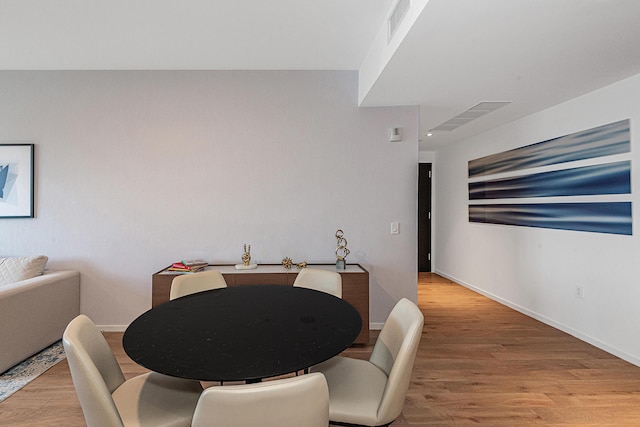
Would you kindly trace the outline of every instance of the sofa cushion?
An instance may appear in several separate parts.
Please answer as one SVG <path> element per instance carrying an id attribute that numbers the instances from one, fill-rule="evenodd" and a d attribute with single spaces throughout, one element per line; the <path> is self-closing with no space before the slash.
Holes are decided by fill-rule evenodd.
<path id="1" fill-rule="evenodd" d="M 48 257 L 40 255 L 41 256 L 17 257 L 8 257 L 0 258 L 0 286 L 17 282 L 23 280 L 29 279 L 43 274 L 44 269 L 48 260 Z"/>

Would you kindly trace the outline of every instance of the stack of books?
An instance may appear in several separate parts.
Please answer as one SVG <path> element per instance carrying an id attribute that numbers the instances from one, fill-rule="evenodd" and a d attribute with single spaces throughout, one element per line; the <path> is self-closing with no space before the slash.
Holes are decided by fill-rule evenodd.
<path id="1" fill-rule="evenodd" d="M 195 260 L 181 260 L 183 261 L 173 263 L 168 269 L 168 271 L 191 273 L 201 271 L 203 271 L 208 264 L 206 261 L 199 259 Z"/>

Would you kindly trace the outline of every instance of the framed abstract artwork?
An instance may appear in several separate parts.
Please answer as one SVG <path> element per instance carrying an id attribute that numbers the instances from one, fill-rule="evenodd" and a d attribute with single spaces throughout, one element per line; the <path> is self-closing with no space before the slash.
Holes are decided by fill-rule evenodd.
<path id="1" fill-rule="evenodd" d="M 468 164 L 469 218 L 470 222 L 627 235 L 633 235 L 632 210 L 630 120 L 626 119 L 472 160 Z"/>
<path id="2" fill-rule="evenodd" d="M 0 144 L 0 218 L 34 218 L 34 144 Z"/>

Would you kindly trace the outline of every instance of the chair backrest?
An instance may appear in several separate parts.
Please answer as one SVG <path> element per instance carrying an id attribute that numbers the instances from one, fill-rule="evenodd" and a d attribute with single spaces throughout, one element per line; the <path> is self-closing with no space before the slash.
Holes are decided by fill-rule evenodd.
<path id="1" fill-rule="evenodd" d="M 200 271 L 202 272 L 184 274 L 176 276 L 172 281 L 170 293 L 170 300 L 191 294 L 208 290 L 227 287 L 227 285 L 223 276 L 219 271 L 213 270 Z"/>
<path id="2" fill-rule="evenodd" d="M 342 299 L 342 283 L 341 274 L 334 272 L 320 269 L 308 268 L 302 268 L 299 272 L 294 282 L 293 286 L 301 287 L 318 290 L 327 293 L 331 294 Z"/>
<path id="3" fill-rule="evenodd" d="M 73 381 L 88 427 L 103 426 L 115 427 L 123 424 L 111 394 L 114 390 L 124 382 L 125 378 L 119 365 L 104 337 L 87 316 L 79 315 L 69 323 L 63 334 L 63 344 L 68 361 Z"/>
<path id="4" fill-rule="evenodd" d="M 386 321 L 379 335 L 371 355 L 369 361 L 384 371 L 388 377 L 387 383 L 378 410 L 378 424 L 384 424 L 390 422 L 397 418 L 402 411 L 407 391 L 409 387 L 415 359 L 422 333 L 424 322 L 424 316 L 418 307 L 408 299 L 403 298 L 396 304 Z"/>
<path id="5" fill-rule="evenodd" d="M 202 393 L 197 405 L 191 427 L 256 427 L 327 427 L 329 422 L 329 402 L 328 387 L 324 377 L 320 372 L 305 375 L 244 385 L 217 386 L 208 388 Z"/>

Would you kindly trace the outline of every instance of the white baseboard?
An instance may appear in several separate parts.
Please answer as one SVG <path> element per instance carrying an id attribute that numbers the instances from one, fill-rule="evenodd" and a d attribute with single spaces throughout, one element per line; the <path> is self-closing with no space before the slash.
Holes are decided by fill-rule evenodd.
<path id="1" fill-rule="evenodd" d="M 482 289 L 440 271 L 434 271 L 434 273 L 453 281 L 473 291 L 521 313 L 575 337 L 613 355 L 637 366 L 640 366 L 640 359 L 608 345 L 599 340 L 574 329 L 568 326 L 555 321 L 521 306 L 485 291 Z"/>

